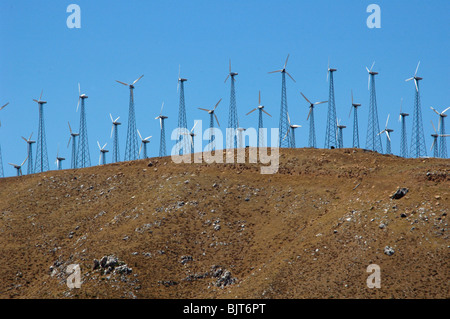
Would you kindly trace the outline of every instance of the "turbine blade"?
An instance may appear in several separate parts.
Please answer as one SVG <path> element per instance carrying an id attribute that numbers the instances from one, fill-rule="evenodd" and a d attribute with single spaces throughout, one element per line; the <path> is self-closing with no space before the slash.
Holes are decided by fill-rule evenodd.
<path id="1" fill-rule="evenodd" d="M 440 115 L 440 113 L 432 107 L 429 107 L 438 115 Z"/>
<path id="2" fill-rule="evenodd" d="M 285 62 L 283 70 L 284 68 L 285 70 L 289 57 L 289 53 L 288 55 Z"/>
<path id="3" fill-rule="evenodd" d="M 139 153 L 140 156 L 141 152 L 141 151 L 143 143 L 142 141 L 140 146 Z"/>
<path id="4" fill-rule="evenodd" d="M 69 129 L 71 134 L 72 134 L 71 125 L 70 127 L 70 122 L 68 122 Z"/>
<path id="5" fill-rule="evenodd" d="M 436 134 L 437 132 L 437 131 L 432 121 L 430 120 L 431 123 L 435 132 Z"/>
<path id="6" fill-rule="evenodd" d="M 72 136 L 70 136 L 68 142 L 67 147 L 69 147 Z"/>
<path id="7" fill-rule="evenodd" d="M 164 102 L 162 102 L 162 106 L 160 112 L 160 117 L 162 115 L 162 111 L 164 106 Z"/>
<path id="8" fill-rule="evenodd" d="M 349 115 L 349 119 L 350 118 L 353 107 L 353 104 L 350 109 Z"/>
<path id="9" fill-rule="evenodd" d="M 97 140 L 97 144 L 100 150 L 101 150 L 101 147 L 98 141 Z"/>
<path id="10" fill-rule="evenodd" d="M 388 122 L 389 120 L 390 114 L 388 114 L 388 115 L 385 127 L 387 129 Z"/>
<path id="11" fill-rule="evenodd" d="M 132 83 L 132 85 L 136 84 L 144 75 L 142 75 Z"/>
<path id="12" fill-rule="evenodd" d="M 419 61 L 417 66 L 415 72 L 414 76 L 416 76 L 420 63 L 420 61 Z"/>
<path id="13" fill-rule="evenodd" d="M 142 137 L 138 129 L 137 130 L 138 134 L 141 140 L 142 140 Z"/>
<path id="14" fill-rule="evenodd" d="M 114 123 L 111 128 L 111 133 L 110 137 L 111 139 L 113 135 Z"/>
<path id="15" fill-rule="evenodd" d="M 22 136 L 21 137 L 24 141 L 28 142 L 28 140 Z"/>
<path id="16" fill-rule="evenodd" d="M 202 108 L 198 108 L 198 109 L 209 112 L 210 110 Z"/>
<path id="17" fill-rule="evenodd" d="M 270 116 L 271 118 L 272 116 L 270 114 L 263 109 L 261 109 L 262 111 L 263 112 Z"/>
<path id="18" fill-rule="evenodd" d="M 198 122 L 197 120 L 194 124 L 193 129 L 192 127 L 191 132 L 194 130 Z"/>
<path id="19" fill-rule="evenodd" d="M 449 111 L 450 107 L 446 108 L 443 112 L 440 113 L 443 114 L 444 114 L 448 109 Z"/>
<path id="20" fill-rule="evenodd" d="M 321 104 L 329 102 L 327 101 L 322 101 L 320 102 L 315 102 L 314 105 L 318 105 Z"/>
<path id="21" fill-rule="evenodd" d="M 217 103 L 214 108 L 213 110 L 215 110 L 221 101 L 223 99 L 221 98 Z"/>
<path id="22" fill-rule="evenodd" d="M 434 145 L 436 141 L 436 138 L 433 138 L 433 142 L 431 146 L 430 151 L 432 150 Z"/>
<path id="23" fill-rule="evenodd" d="M 116 82 L 117 82 L 126 86 L 129 86 L 129 84 L 116 80 Z"/>
<path id="24" fill-rule="evenodd" d="M 295 82 L 296 82 L 294 78 L 286 71 L 285 73 Z"/>
<path id="25" fill-rule="evenodd" d="M 416 89 L 417 93 L 419 91 L 418 88 L 417 80 L 415 79 L 414 78 L 414 82 Z"/>
<path id="26" fill-rule="evenodd" d="M 353 93 L 351 89 L 351 93 L 352 105 L 353 103 Z"/>
<path id="27" fill-rule="evenodd" d="M 312 113 L 313 108 L 314 107 L 310 106 L 308 115 L 306 120 L 308 120 L 310 116 L 311 112 Z"/>
<path id="28" fill-rule="evenodd" d="M 268 72 L 268 74 L 275 73 L 283 71 L 281 68 L 280 70 L 279 70 Z"/>
<path id="29" fill-rule="evenodd" d="M 390 142 L 391 140 L 388 132 L 386 130 L 385 134 L 386 132 L 387 137 L 389 140 Z"/>
<path id="30" fill-rule="evenodd" d="M 217 117 L 215 113 L 213 113 L 217 123 L 220 128 L 220 125 Z"/>
<path id="31" fill-rule="evenodd" d="M 304 98 L 309 104 L 312 104 L 306 97 L 302 92 L 300 92 L 301 94 Z"/>
<path id="32" fill-rule="evenodd" d="M 248 115 L 257 109 L 258 108 L 254 108 L 254 109 L 247 113 L 246 115 Z"/>
<path id="33" fill-rule="evenodd" d="M 114 122 L 113 118 L 111 114 L 112 113 L 109 114 L 112 122 Z"/>
<path id="34" fill-rule="evenodd" d="M 77 112 L 79 107 L 80 98 L 79 96 L 78 100 L 76 112 Z"/>
<path id="35" fill-rule="evenodd" d="M 0 111 L 1 110 L 6 107 L 9 103 L 8 101 L 6 104 L 0 107 Z"/>
<path id="36" fill-rule="evenodd" d="M 224 82 L 225 84 L 228 79 L 230 75 L 228 74 Z"/>
<path id="37" fill-rule="evenodd" d="M 407 79 L 404 81 L 409 81 L 414 79 L 414 77 L 412 77 Z"/>
<path id="38" fill-rule="evenodd" d="M 43 90 L 42 88 L 39 100 L 41 101 L 43 92 Z"/>
<path id="39" fill-rule="evenodd" d="M 290 127 L 291 123 L 290 118 L 288 112 L 287 113 L 286 111 L 289 125 Z"/>
<path id="40" fill-rule="evenodd" d="M 370 69 L 371 72 L 375 63 L 375 61 L 374 61 Z"/>
<path id="41" fill-rule="evenodd" d="M 261 94 L 259 90 L 259 96 L 258 105 L 261 105 Z"/>

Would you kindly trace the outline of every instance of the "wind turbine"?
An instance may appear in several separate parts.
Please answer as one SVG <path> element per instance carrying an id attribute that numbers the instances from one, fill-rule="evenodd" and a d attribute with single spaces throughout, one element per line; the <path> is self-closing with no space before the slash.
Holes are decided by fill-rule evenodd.
<path id="1" fill-rule="evenodd" d="M 78 83 L 79 96 L 78 101 L 77 108 L 77 112 L 81 100 L 80 120 L 79 135 L 76 159 L 76 167 L 79 168 L 89 167 L 91 164 L 88 139 L 87 123 L 86 116 L 85 101 L 88 97 L 85 93 L 81 94 L 80 84 Z"/>
<path id="2" fill-rule="evenodd" d="M 383 152 L 381 138 L 378 133 L 380 130 L 379 126 L 377 105 L 376 96 L 375 81 L 375 77 L 379 73 L 372 70 L 375 63 L 374 61 L 370 69 L 370 70 L 366 67 L 368 74 L 368 88 L 370 91 L 369 114 L 368 121 L 366 140 L 366 149 L 367 149 L 381 153 Z"/>
<path id="3" fill-rule="evenodd" d="M 433 127 L 433 129 L 435 133 L 430 135 L 433 137 L 433 142 L 431 146 L 430 151 L 434 148 L 433 157 L 437 158 L 438 157 L 439 157 L 438 139 L 439 135 L 438 132 L 435 127 L 432 121 L 430 121 Z"/>
<path id="4" fill-rule="evenodd" d="M 289 53 L 282 69 L 273 71 L 267 73 L 276 73 L 280 72 L 282 76 L 281 102 L 280 111 L 279 134 L 279 147 L 291 147 L 291 142 L 289 134 L 285 140 L 283 137 L 289 129 L 289 124 L 287 118 L 288 107 L 287 103 L 286 86 L 286 82 L 285 77 L 286 73 L 294 82 L 296 82 L 294 79 L 286 70 L 287 63 L 289 58 Z"/>
<path id="5" fill-rule="evenodd" d="M 38 104 L 39 112 L 39 122 L 36 157 L 35 172 L 41 172 L 49 170 L 48 157 L 45 132 L 44 115 L 44 111 L 43 107 L 47 102 L 42 100 L 41 101 L 42 97 L 43 89 L 40 96 L 38 100 L 34 99 L 32 100 Z"/>
<path id="6" fill-rule="evenodd" d="M 193 132 L 198 122 L 197 120 L 194 124 L 194 125 L 189 133 L 182 132 L 181 135 L 186 135 L 190 137 L 191 147 L 191 153 L 194 153 L 194 141 L 193 137 L 197 135 L 193 133 Z"/>
<path id="7" fill-rule="evenodd" d="M 113 154 L 112 163 L 115 163 L 120 161 L 119 145 L 119 141 L 118 126 L 122 124 L 118 121 L 120 117 L 121 116 L 118 117 L 114 120 L 110 112 L 110 118 L 112 123 L 111 132 L 111 138 L 112 138 L 114 134 L 113 143 Z"/>
<path id="8" fill-rule="evenodd" d="M 310 119 L 309 136 L 308 147 L 316 148 L 316 137 L 315 132 L 314 113 L 314 106 L 317 105 L 324 103 L 327 103 L 328 101 L 315 102 L 313 103 L 301 92 L 300 92 L 306 101 L 310 104 L 309 108 L 309 112 L 306 120 Z"/>
<path id="9" fill-rule="evenodd" d="M 338 70 L 330 67 L 330 63 L 328 59 L 327 78 L 327 82 L 329 79 L 329 93 L 328 106 L 325 139 L 325 145 L 324 147 L 328 149 L 337 146 L 338 142 L 336 139 L 337 137 L 336 123 L 337 119 L 336 114 L 335 98 L 334 89 L 334 77 L 333 73 Z"/>
<path id="10" fill-rule="evenodd" d="M 105 165 L 106 163 L 106 153 L 109 152 L 109 151 L 105 149 L 105 148 L 107 144 L 106 142 L 102 148 L 97 140 L 97 144 L 99 148 L 100 154 L 99 161 L 99 165 Z"/>
<path id="11" fill-rule="evenodd" d="M 4 177 L 3 170 L 3 165 L 1 151 L 1 146 L 0 149 L 0 177 Z M 0 111 L 4 108 L 10 103 L 8 101 L 7 103 L 0 107 Z M 1 126 L 1 121 L 0 123 L 0 128 Z"/>
<path id="12" fill-rule="evenodd" d="M 28 139 L 22 136 L 22 138 L 27 144 L 27 159 L 29 158 L 30 160 L 28 161 L 27 172 L 28 175 L 34 173 L 33 168 L 33 157 L 32 148 L 32 144 L 36 143 L 36 141 L 31 140 L 31 138 L 33 134 L 33 131 Z"/>
<path id="13" fill-rule="evenodd" d="M 9 163 L 7 164 L 14 166 L 14 167 L 17 171 L 17 176 L 22 176 L 22 169 L 21 169 L 23 165 L 24 165 L 28 158 L 28 157 L 21 163 L 23 164 L 17 165 L 18 164 Z"/>
<path id="14" fill-rule="evenodd" d="M 74 133 L 71 128 L 70 123 L 69 121 L 68 123 L 70 134 L 69 140 L 67 146 L 68 148 L 70 144 L 71 139 L 72 141 L 71 160 L 71 168 L 73 169 L 77 167 L 76 152 L 76 137 L 79 136 L 79 133 Z"/>
<path id="15" fill-rule="evenodd" d="M 388 127 L 388 123 L 390 115 L 389 113 L 387 119 L 385 127 L 386 128 L 377 134 L 379 135 L 385 133 L 386 135 L 386 154 L 392 154 L 391 149 L 391 142 L 390 133 L 394 131 L 393 129 L 389 129 Z"/>
<path id="16" fill-rule="evenodd" d="M 351 89 L 351 94 L 352 102 L 349 115 L 350 118 L 352 110 L 354 110 L 353 127 L 353 148 L 358 148 L 360 147 L 359 140 L 359 134 L 358 115 L 358 107 L 362 106 L 361 105 L 360 103 L 354 103 L 352 90 Z"/>
<path id="17" fill-rule="evenodd" d="M 296 147 L 295 142 L 295 129 L 301 127 L 301 125 L 297 125 L 291 124 L 290 117 L 289 119 L 289 114 L 287 114 L 288 122 L 289 124 L 289 128 L 284 138 L 282 139 L 285 139 L 290 131 L 291 133 L 291 143 L 292 143 L 291 147 L 294 148 Z"/>
<path id="18" fill-rule="evenodd" d="M 181 77 L 181 66 L 179 66 L 179 70 L 177 88 L 177 92 L 179 92 L 179 104 L 178 119 L 178 123 L 179 137 L 177 145 L 179 145 L 177 152 L 180 156 L 187 152 L 188 146 L 185 140 L 181 135 L 181 131 L 187 131 L 186 109 L 185 106 L 184 83 L 188 80 Z"/>
<path id="19" fill-rule="evenodd" d="M 210 116 L 210 140 L 210 144 L 209 142 L 211 152 L 215 147 L 215 137 L 213 134 L 214 123 L 214 119 L 215 117 L 218 126 L 220 127 L 220 125 L 217 117 L 215 113 L 215 111 L 222 99 L 220 99 L 216 104 L 213 109 L 209 109 L 199 108 L 198 109 L 208 112 L 208 113 Z"/>
<path id="20" fill-rule="evenodd" d="M 139 154 L 140 154 L 143 147 L 144 151 L 143 156 L 144 159 L 148 158 L 147 151 L 147 144 L 151 142 L 150 141 L 149 139 L 153 136 L 149 136 L 143 139 L 138 129 L 137 131 L 139 136 L 141 140 L 141 145 L 139 150 Z"/>
<path id="21" fill-rule="evenodd" d="M 342 148 L 344 147 L 343 138 L 343 129 L 347 127 L 345 125 L 340 125 L 340 119 L 339 122 L 336 118 L 337 124 L 337 148 Z"/>
<path id="22" fill-rule="evenodd" d="M 420 99 L 419 82 L 423 78 L 417 76 L 417 72 L 420 64 L 420 60 L 418 63 L 413 77 L 407 79 L 404 81 L 409 81 L 414 80 L 415 88 L 414 110 L 413 113 L 412 136 L 411 137 L 411 150 L 410 155 L 415 157 L 419 157 L 426 156 L 426 146 L 424 134 L 423 129 L 422 116 Z"/>
<path id="23" fill-rule="evenodd" d="M 403 99 L 401 99 L 400 111 L 399 116 L 399 121 L 401 121 L 401 139 L 400 152 L 400 156 L 405 158 L 408 157 L 407 137 L 406 128 L 406 117 L 410 115 L 409 114 L 404 112 L 402 112 L 402 103 Z"/>
<path id="24" fill-rule="evenodd" d="M 238 127 L 238 121 L 236 101 L 235 90 L 235 81 L 236 81 L 235 77 L 239 74 L 231 71 L 231 60 L 229 60 L 229 72 L 224 82 L 225 83 L 231 76 L 230 93 L 230 102 L 229 111 L 228 128 L 231 129 L 227 131 L 227 138 L 226 136 L 227 141 L 226 146 L 227 144 L 227 149 L 236 148 L 237 146 L 236 131 Z"/>
<path id="25" fill-rule="evenodd" d="M 59 146 L 58 148 L 55 164 L 57 165 L 57 169 L 60 170 L 62 170 L 62 161 L 66 160 L 65 159 L 64 157 L 60 157 L 59 154 Z"/>
<path id="26" fill-rule="evenodd" d="M 440 134 L 439 153 L 439 157 L 443 158 L 447 158 L 447 147 L 445 137 L 446 134 L 445 129 L 445 123 L 444 119 L 448 115 L 444 113 L 450 109 L 450 107 L 446 108 L 443 112 L 439 112 L 435 109 L 432 106 L 431 108 L 439 117 L 438 128 L 440 125 L 439 136 Z"/>
<path id="27" fill-rule="evenodd" d="M 265 142 L 263 124 L 263 116 L 262 114 L 263 112 L 271 117 L 272 117 L 269 113 L 264 110 L 264 105 L 261 105 L 261 95 L 259 90 L 259 95 L 258 106 L 247 113 L 246 115 L 248 115 L 257 110 L 259 111 L 258 124 L 257 147 L 265 147 Z"/>
<path id="28" fill-rule="evenodd" d="M 164 121 L 169 117 L 162 115 L 162 111 L 164 106 L 164 102 L 163 101 L 159 116 L 158 116 L 154 119 L 159 119 L 160 123 L 161 134 L 160 135 L 160 144 L 159 157 L 163 157 L 166 156 L 166 149 L 165 132 L 165 128 Z"/>
<path id="29" fill-rule="evenodd" d="M 136 121 L 135 114 L 134 95 L 133 91 L 135 87 L 135 84 L 145 75 L 142 75 L 131 84 L 129 84 L 119 81 L 115 81 L 121 84 L 129 87 L 130 91 L 129 112 L 127 134 L 127 138 L 125 154 L 125 161 L 134 160 L 138 159 L 139 156 L 138 151 L 138 140 L 136 132 Z"/>

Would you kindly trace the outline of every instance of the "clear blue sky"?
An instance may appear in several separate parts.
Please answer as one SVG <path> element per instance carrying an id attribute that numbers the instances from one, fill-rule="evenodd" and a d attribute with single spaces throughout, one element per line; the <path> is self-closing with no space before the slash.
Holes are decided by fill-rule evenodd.
<path id="1" fill-rule="evenodd" d="M 399 105 L 402 97 L 404 110 L 412 114 L 415 85 L 404 80 L 412 76 L 420 59 L 422 111 L 428 156 L 431 143 L 431 120 L 437 125 L 438 116 L 430 110 L 430 105 L 440 110 L 449 106 L 450 1 L 444 0 L 422 1 L 310 1 L 239 0 L 90 1 L 85 0 L 31 1 L 2 0 L 0 4 L 0 104 L 11 102 L 0 114 L 0 138 L 5 176 L 15 175 L 15 170 L 7 162 L 20 163 L 26 158 L 26 144 L 19 136 L 38 135 L 38 107 L 32 100 L 44 89 L 46 130 L 50 169 L 56 169 L 55 158 L 59 143 L 60 154 L 68 159 L 62 165 L 70 168 L 70 148 L 66 148 L 69 136 L 67 121 L 78 131 L 79 115 L 76 111 L 79 81 L 83 92 L 87 94 L 87 118 L 92 165 L 98 164 L 98 140 L 112 150 L 110 113 L 121 118 L 122 123 L 120 139 L 121 159 L 124 157 L 128 112 L 129 90 L 115 81 L 131 82 L 144 73 L 143 79 L 136 85 L 135 94 L 137 126 L 144 136 L 152 135 L 149 155 L 157 156 L 159 148 L 159 123 L 155 118 L 165 100 L 167 148 L 169 153 L 173 145 L 169 139 L 170 133 L 177 123 L 178 105 L 177 85 L 178 67 L 181 63 L 182 76 L 188 78 L 185 88 L 188 126 L 192 126 L 196 119 L 203 119 L 206 128 L 209 116 L 196 108 L 213 106 L 219 99 L 224 98 L 216 111 L 223 128 L 228 121 L 229 83 L 223 84 L 228 71 L 228 59 L 232 60 L 233 71 L 237 72 L 236 95 L 240 126 L 257 128 L 257 115 L 244 116 L 257 105 L 259 89 L 266 109 L 273 117 L 264 119 L 266 127 L 278 127 L 279 118 L 281 75 L 266 73 L 281 68 L 289 53 L 288 70 L 298 82 L 287 81 L 288 106 L 292 122 L 304 126 L 296 130 L 297 147 L 306 147 L 308 138 L 307 104 L 300 95 L 300 90 L 312 100 L 328 100 L 326 74 L 328 59 L 338 70 L 335 74 L 335 95 L 338 118 L 347 126 L 344 136 L 344 147 L 352 147 L 352 123 L 348 116 L 351 102 L 350 93 L 352 88 L 356 102 L 360 102 L 360 143 L 364 148 L 368 115 L 369 94 L 365 67 L 376 61 L 374 70 L 379 72 L 376 81 L 380 130 L 384 127 L 387 115 L 391 114 L 390 127 L 395 130 L 392 135 L 392 151 L 398 155 L 400 140 Z M 81 6 L 81 29 L 70 29 L 66 27 L 67 7 L 71 2 Z M 366 25 L 367 5 L 375 3 L 381 6 L 381 29 L 369 29 Z M 325 138 L 326 103 L 315 110 L 318 147 L 323 147 Z M 410 144 L 412 117 L 408 117 L 408 147 Z M 112 161 L 110 152 L 106 161 Z"/>

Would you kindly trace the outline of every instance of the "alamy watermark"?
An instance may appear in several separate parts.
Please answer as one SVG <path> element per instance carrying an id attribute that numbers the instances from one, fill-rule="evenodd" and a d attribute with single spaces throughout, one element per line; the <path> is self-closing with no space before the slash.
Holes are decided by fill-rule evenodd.
<path id="1" fill-rule="evenodd" d="M 66 269 L 66 273 L 69 274 L 69 275 L 66 282 L 69 289 L 80 288 L 81 288 L 81 270 L 79 264 L 70 264 Z"/>
<path id="2" fill-rule="evenodd" d="M 379 265 L 375 264 L 371 264 L 367 267 L 366 272 L 371 273 L 367 279 L 367 287 L 370 288 L 381 288 L 381 270 Z"/>
<path id="3" fill-rule="evenodd" d="M 67 27 L 71 29 L 74 28 L 81 28 L 81 9 L 79 5 L 75 4 L 71 4 L 67 7 L 66 11 L 67 13 L 71 13 L 67 18 L 66 23 Z"/>
<path id="4" fill-rule="evenodd" d="M 371 4 L 367 6 L 366 12 L 371 13 L 368 17 L 366 21 L 366 23 L 367 27 L 372 29 L 375 28 L 381 28 L 381 9 L 379 5 L 375 4 Z"/>

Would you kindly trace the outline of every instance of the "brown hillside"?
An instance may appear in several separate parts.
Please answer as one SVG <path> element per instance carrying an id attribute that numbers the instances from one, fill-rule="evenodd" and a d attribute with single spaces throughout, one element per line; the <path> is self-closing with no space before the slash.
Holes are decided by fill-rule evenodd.
<path id="1" fill-rule="evenodd" d="M 260 164 L 174 164 L 170 157 L 126 162 L 75 170 L 53 171 L 27 176 L 0 179 L 0 298 L 323 298 L 450 298 L 448 216 L 450 204 L 450 161 L 441 159 L 406 159 L 353 149 L 328 150 L 318 149 L 281 149 L 280 154 L 280 168 L 278 174 L 260 175 Z M 82 276 L 82 288 L 70 290 L 67 286 L 65 269 L 70 264 L 80 264 Z M 113 255 L 128 266 L 105 272 L 102 266 L 94 270 L 94 260 Z M 381 288 L 368 289 L 366 267 L 375 263 L 381 267 Z M 408 194 L 400 199 L 389 198 L 400 187 L 409 188 Z M 394 249 L 394 254 L 389 255 L 384 252 L 386 245 Z"/>

